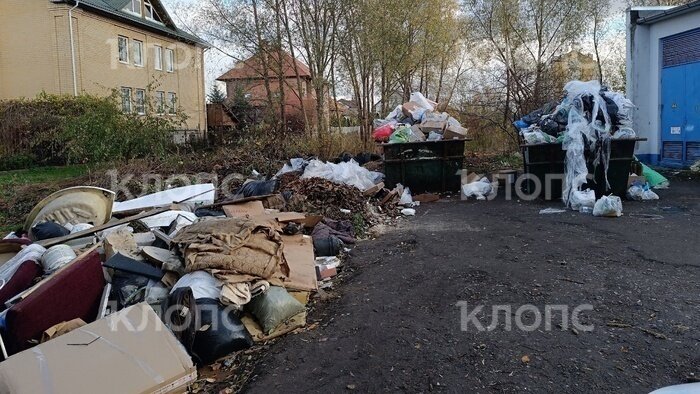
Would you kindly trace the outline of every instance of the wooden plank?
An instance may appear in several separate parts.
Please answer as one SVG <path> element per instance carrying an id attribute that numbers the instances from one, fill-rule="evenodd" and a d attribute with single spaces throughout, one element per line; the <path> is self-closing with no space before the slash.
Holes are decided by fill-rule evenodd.
<path id="1" fill-rule="evenodd" d="M 171 210 L 173 206 L 168 206 L 149 211 L 112 222 L 108 223 L 75 233 L 67 235 L 62 237 L 47 239 L 36 243 L 46 248 L 56 245 L 62 244 L 68 241 L 92 235 L 110 228 L 116 227 L 125 224 L 162 213 Z"/>

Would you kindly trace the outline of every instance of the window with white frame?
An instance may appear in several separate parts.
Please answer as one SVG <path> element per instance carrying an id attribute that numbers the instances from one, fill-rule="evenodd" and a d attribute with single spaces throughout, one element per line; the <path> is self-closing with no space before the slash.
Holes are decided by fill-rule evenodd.
<path id="1" fill-rule="evenodd" d="M 174 72 L 175 56 L 174 50 L 172 49 L 166 49 L 165 52 L 165 63 L 166 71 L 169 72 Z"/>
<path id="2" fill-rule="evenodd" d="M 132 13 L 137 14 L 140 16 L 142 15 L 141 10 L 141 0 L 129 0 L 129 3 L 122 9 L 125 11 Z"/>
<path id="3" fill-rule="evenodd" d="M 144 115 L 146 112 L 146 104 L 145 106 L 146 93 L 144 89 L 135 89 L 134 93 L 135 97 L 135 109 L 137 114 Z"/>
<path id="4" fill-rule="evenodd" d="M 168 106 L 169 112 L 170 114 L 174 114 L 176 113 L 176 109 L 177 99 L 176 93 L 172 92 L 168 92 Z"/>
<path id="5" fill-rule="evenodd" d="M 156 94 L 156 109 L 159 114 L 161 114 L 165 113 L 165 92 L 163 91 L 157 91 Z"/>
<path id="6" fill-rule="evenodd" d="M 133 57 L 134 65 L 139 67 L 143 66 L 143 42 L 138 40 L 133 40 Z"/>
<path id="7" fill-rule="evenodd" d="M 155 47 L 154 45 L 154 68 L 157 70 L 162 70 L 163 68 L 163 48 L 160 46 L 156 45 Z"/>
<path id="8" fill-rule="evenodd" d="M 131 95 L 132 91 L 131 88 L 127 87 L 122 87 L 121 89 L 122 111 L 125 113 L 131 113 L 132 109 L 132 100 Z"/>
<path id="9" fill-rule="evenodd" d="M 125 63 L 129 63 L 129 59 L 128 38 L 123 36 L 118 36 L 118 58 L 120 62 Z"/>
<path id="10" fill-rule="evenodd" d="M 158 22 L 162 22 L 161 18 L 160 18 L 150 0 L 144 0 L 144 15 L 147 19 Z"/>

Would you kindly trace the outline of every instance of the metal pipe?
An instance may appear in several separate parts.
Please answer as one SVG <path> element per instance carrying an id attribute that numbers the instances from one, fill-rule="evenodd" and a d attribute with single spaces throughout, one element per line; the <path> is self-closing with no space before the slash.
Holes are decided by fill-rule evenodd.
<path id="1" fill-rule="evenodd" d="M 68 14 L 69 20 L 70 40 L 71 52 L 72 68 L 73 80 L 74 96 L 78 96 L 77 78 L 76 63 L 75 48 L 74 43 L 74 39 L 72 15 L 73 11 L 79 6 L 81 0 L 76 0 L 74 6 L 70 9 Z"/>

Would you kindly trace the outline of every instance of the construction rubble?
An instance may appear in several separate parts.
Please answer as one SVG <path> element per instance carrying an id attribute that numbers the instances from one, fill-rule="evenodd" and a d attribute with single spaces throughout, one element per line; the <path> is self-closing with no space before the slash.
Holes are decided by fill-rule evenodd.
<path id="1" fill-rule="evenodd" d="M 399 215 L 402 190 L 388 190 L 383 187 L 382 174 L 367 170 L 353 160 L 337 164 L 295 158 L 272 179 L 250 179 L 229 200 L 219 201 L 214 184 L 200 184 L 172 189 L 117 203 L 113 191 L 95 187 L 82 186 L 65 189 L 44 198 L 28 216 L 23 230 L 13 232 L 0 241 L 0 345 L 4 361 L 0 365 L 0 392 L 182 392 L 198 381 L 198 368 L 307 326 L 307 312 L 317 293 L 335 287 L 335 278 L 343 268 L 342 257 L 362 233 Z M 79 376 L 90 370 L 90 381 Z"/>

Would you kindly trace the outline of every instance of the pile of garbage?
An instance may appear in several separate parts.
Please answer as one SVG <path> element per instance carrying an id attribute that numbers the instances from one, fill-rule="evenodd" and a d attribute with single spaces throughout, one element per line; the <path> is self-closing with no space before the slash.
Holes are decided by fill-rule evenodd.
<path id="1" fill-rule="evenodd" d="M 632 115 L 631 111 L 635 108 L 634 104 L 621 93 L 611 91 L 596 81 L 583 82 L 579 81 L 570 81 L 564 88 L 567 94 L 561 102 L 552 101 L 513 123 L 519 129 L 520 135 L 527 144 L 550 143 L 564 143 L 570 123 L 576 131 L 584 134 L 587 138 L 587 142 L 592 143 L 607 136 L 617 139 L 625 139 L 636 138 L 636 134 L 632 127 Z M 589 127 L 581 128 L 580 123 L 584 123 Z"/>
<path id="2" fill-rule="evenodd" d="M 303 212 L 289 211 L 287 205 L 296 196 L 305 202 L 299 206 L 330 213 L 329 205 L 361 211 L 367 206 L 366 191 L 384 189 L 379 182 L 361 190 L 346 183 L 300 176 L 281 194 L 277 179 L 250 180 L 237 191 L 235 199 L 216 203 L 216 189 L 213 183 L 181 187 L 118 203 L 113 192 L 102 188 L 82 186 L 65 189 L 44 198 L 29 215 L 22 231 L 13 232 L 0 241 L 0 347 L 4 361 L 0 365 L 0 392 L 19 387 L 28 392 L 56 392 L 101 391 L 105 387 L 121 392 L 180 392 L 197 379 L 197 366 L 209 364 L 227 355 L 305 327 L 307 308 L 312 293 L 333 286 L 333 278 L 342 268 L 341 254 L 357 240 L 353 222 Z M 324 168 L 323 164 L 311 162 L 287 172 Z M 349 165 L 356 181 L 369 172 L 356 169 Z M 78 375 L 92 370 L 89 381 Z"/>
<path id="3" fill-rule="evenodd" d="M 631 110 L 635 108 L 634 104 L 621 93 L 609 91 L 606 87 L 602 87 L 598 81 L 571 81 L 565 85 L 566 97 L 559 103 L 553 102 L 515 122 L 524 141 L 529 144 L 552 143 L 562 143 L 562 149 L 566 151 L 565 162 L 565 177 L 562 196 L 565 205 L 574 210 L 590 212 L 598 216 L 620 216 L 622 211 L 621 202 L 612 198 L 607 198 L 597 201 L 593 190 L 582 190 L 587 183 L 588 172 L 587 157 L 591 157 L 594 168 L 602 165 L 606 190 L 610 189 L 607 172 L 609 167 L 612 139 L 635 139 L 636 134 L 632 127 Z"/>
<path id="4" fill-rule="evenodd" d="M 419 92 L 413 92 L 410 97 L 410 101 L 398 106 L 384 119 L 378 119 L 374 121 L 375 130 L 373 136 L 376 142 L 400 143 L 462 139 L 466 139 L 468 130 L 461 125 L 459 121 L 444 112 L 438 111 L 439 104 L 427 99 Z"/>

